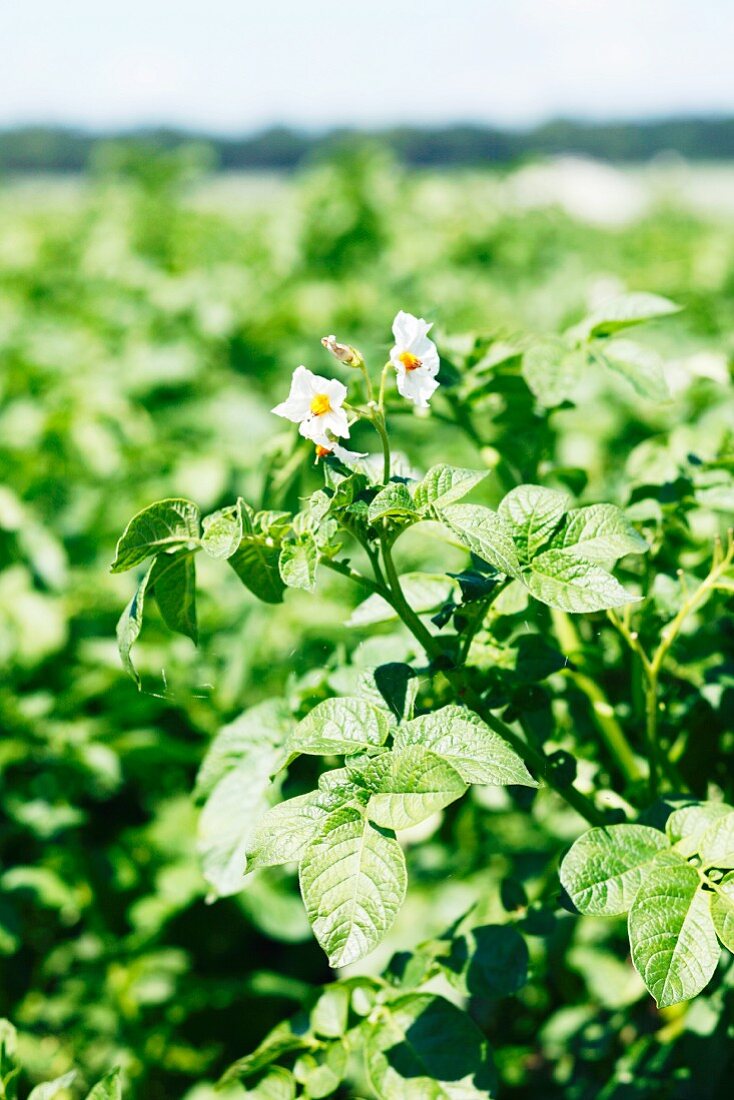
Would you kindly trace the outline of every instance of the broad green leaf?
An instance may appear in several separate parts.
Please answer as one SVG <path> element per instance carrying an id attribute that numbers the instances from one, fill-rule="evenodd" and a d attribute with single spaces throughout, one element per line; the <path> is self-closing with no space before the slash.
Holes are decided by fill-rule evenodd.
<path id="1" fill-rule="evenodd" d="M 444 574 L 430 574 L 417 572 L 403 574 L 400 579 L 404 595 L 414 611 L 420 614 L 433 612 L 447 602 L 458 589 L 456 581 Z M 394 608 L 380 594 L 374 593 L 356 607 L 346 625 L 352 627 L 362 627 L 390 621 L 396 621 L 400 618 Z"/>
<path id="2" fill-rule="evenodd" d="M 319 551 L 313 537 L 303 537 L 296 540 L 285 541 L 282 545 L 279 558 L 279 569 L 281 578 L 285 585 L 289 587 L 311 591 L 315 588 L 317 568 L 319 561 Z"/>
<path id="3" fill-rule="evenodd" d="M 628 910 L 657 853 L 669 846 L 666 836 L 660 831 L 644 825 L 619 824 L 589 830 L 576 840 L 562 862 L 560 870 L 561 883 L 579 912 L 586 914 L 603 915 L 621 914 Z"/>
<path id="4" fill-rule="evenodd" d="M 569 348 L 560 341 L 548 341 L 535 345 L 524 353 L 522 361 L 522 374 L 529 388 L 541 405 L 552 408 L 575 397 L 587 366 L 587 358 L 583 353 Z"/>
<path id="5" fill-rule="evenodd" d="M 570 499 L 566 494 L 536 485 L 526 484 L 517 487 L 509 492 L 500 503 L 498 513 L 505 520 L 518 548 L 521 557 L 527 560 L 531 560 L 549 540 L 560 523 L 570 504 Z"/>
<path id="6" fill-rule="evenodd" d="M 401 482 L 391 482 L 378 492 L 370 504 L 368 510 L 368 522 L 374 524 L 385 518 L 392 517 L 410 518 L 415 520 L 419 518 L 414 502 L 406 485 Z"/>
<path id="7" fill-rule="evenodd" d="M 309 1100 L 319 1100 L 333 1095 L 338 1088 L 346 1073 L 348 1062 L 348 1050 L 344 1041 L 335 1041 L 327 1044 L 317 1051 L 301 1055 L 297 1060 L 294 1067 L 294 1077 L 304 1088 L 303 1096 Z"/>
<path id="8" fill-rule="evenodd" d="M 242 582 L 256 597 L 264 602 L 274 604 L 282 602 L 285 588 L 279 569 L 280 548 L 278 539 L 282 534 L 281 526 L 289 522 L 289 517 L 283 513 L 260 513 L 258 529 L 254 526 L 255 517 L 248 505 L 240 499 L 238 503 L 243 525 L 243 536 L 238 548 L 228 561 Z"/>
<path id="9" fill-rule="evenodd" d="M 219 1081 L 219 1085 L 225 1085 L 237 1079 L 247 1079 L 260 1072 L 285 1055 L 311 1049 L 317 1044 L 306 1032 L 305 1028 L 297 1030 L 291 1021 L 283 1021 L 274 1027 L 253 1052 L 239 1059 L 228 1068 Z"/>
<path id="10" fill-rule="evenodd" d="M 647 293 L 629 293 L 612 300 L 597 309 L 580 323 L 573 331 L 574 335 L 584 338 L 599 337 L 657 318 L 677 313 L 681 307 L 668 299 L 658 295 Z"/>
<path id="11" fill-rule="evenodd" d="M 502 517 L 489 509 L 481 506 L 457 504 L 448 506 L 437 511 L 438 518 L 447 525 L 470 551 L 503 573 L 513 577 L 520 577 L 520 563 L 517 552 L 510 530 Z"/>
<path id="12" fill-rule="evenodd" d="M 366 1026 L 365 1043 L 366 1066 L 372 1088 L 379 1100 L 487 1100 L 495 1095 L 495 1076 L 487 1041 L 468 1015 L 443 997 L 427 993 L 414 993 L 398 998 L 384 1006 L 381 1015 Z"/>
<path id="13" fill-rule="evenodd" d="M 239 504 L 222 509 L 207 516 L 202 520 L 203 532 L 201 543 L 203 548 L 210 557 L 217 559 L 228 559 L 235 553 L 241 542 L 243 530 L 241 510 Z"/>
<path id="14" fill-rule="evenodd" d="M 317 833 L 329 811 L 318 803 L 318 792 L 311 792 L 282 802 L 268 809 L 257 822 L 246 855 L 248 872 L 264 867 L 296 862 L 300 859 L 306 845 Z"/>
<path id="15" fill-rule="evenodd" d="M 370 793 L 366 813 L 377 826 L 396 830 L 408 828 L 421 822 L 463 795 L 468 787 L 459 774 L 447 761 L 420 745 L 409 745 L 405 749 L 388 752 L 358 764 L 347 763 L 347 769 L 356 782 L 364 786 Z"/>
<path id="16" fill-rule="evenodd" d="M 563 526 L 552 539 L 552 547 L 566 550 L 591 562 L 608 566 L 627 554 L 638 554 L 646 552 L 649 548 L 647 543 L 626 518 L 620 508 L 610 504 L 596 504 L 570 511 Z"/>
<path id="17" fill-rule="evenodd" d="M 131 519 L 117 545 L 116 556 L 111 568 L 114 573 L 126 571 L 161 551 L 174 549 L 198 541 L 200 514 L 197 504 L 182 498 L 175 498 L 157 502 L 148 506 Z"/>
<path id="18" fill-rule="evenodd" d="M 711 893 L 711 914 L 716 932 L 721 942 L 729 951 L 734 952 L 734 871 L 730 871 L 717 885 L 716 891 Z"/>
<path id="19" fill-rule="evenodd" d="M 122 1100 L 122 1095 L 121 1084 L 119 1074 L 119 1068 L 115 1068 L 104 1076 L 100 1081 L 96 1083 L 88 1094 L 86 1100 Z"/>
<path id="20" fill-rule="evenodd" d="M 626 591 L 612 575 L 600 566 L 588 561 L 569 550 L 551 549 L 534 558 L 525 578 L 530 593 L 541 602 L 564 611 L 574 613 L 592 612 L 619 606 L 638 600 L 636 596 Z"/>
<path id="21" fill-rule="evenodd" d="M 152 562 L 141 579 L 131 600 L 121 615 L 116 628 L 117 643 L 122 665 L 140 688 L 140 677 L 132 661 L 131 652 L 142 628 L 145 596 L 153 567 L 156 563 Z"/>
<path id="22" fill-rule="evenodd" d="M 242 890 L 247 863 L 246 854 L 251 845 L 257 822 L 269 807 L 273 791 L 271 776 L 282 760 L 285 738 L 290 725 L 277 701 L 269 701 L 250 711 L 221 731 L 203 764 L 198 783 L 199 792 L 208 794 L 199 819 L 198 847 L 204 876 L 219 896 L 226 896 Z"/>
<path id="23" fill-rule="evenodd" d="M 270 1066 L 256 1082 L 252 1083 L 242 1096 L 242 1100 L 294 1100 L 296 1093 L 296 1081 L 290 1070 L 279 1066 Z"/>
<path id="24" fill-rule="evenodd" d="M 442 507 L 455 502 L 467 495 L 476 485 L 486 478 L 488 471 L 478 471 L 441 464 L 430 468 L 424 477 L 413 489 L 413 500 L 416 507 L 424 511 L 434 506 Z"/>
<path id="25" fill-rule="evenodd" d="M 656 351 L 625 339 L 616 339 L 605 342 L 602 348 L 597 353 L 607 368 L 624 379 L 641 396 L 651 400 L 661 402 L 670 400 L 670 392 L 664 375 L 662 359 Z"/>
<path id="26" fill-rule="evenodd" d="M 734 868 L 734 809 L 727 814 L 723 815 L 709 825 L 701 835 L 698 844 L 698 849 L 703 867 L 727 868 Z"/>
<path id="27" fill-rule="evenodd" d="M 349 986 L 337 983 L 326 987 L 311 1011 L 310 1018 L 311 1026 L 315 1034 L 328 1038 L 338 1038 L 344 1035 L 347 1030 L 348 1017 L 352 991 Z"/>
<path id="28" fill-rule="evenodd" d="M 148 583 L 148 589 L 152 591 L 166 625 L 170 630 L 186 635 L 196 644 L 198 639 L 196 611 L 196 580 L 195 561 L 192 553 L 184 550 L 173 554 L 161 554 L 155 559 Z"/>
<path id="29" fill-rule="evenodd" d="M 681 807 L 671 813 L 666 822 L 666 833 L 681 855 L 688 858 L 699 852 L 701 838 L 708 828 L 719 819 L 732 813 L 732 808 L 724 803 L 708 801 Z"/>
<path id="30" fill-rule="evenodd" d="M 328 956 L 330 967 L 340 967 L 359 960 L 377 946 L 392 925 L 405 896 L 407 876 L 403 852 L 395 838 L 376 829 L 359 810 L 346 807 L 331 814 L 324 824 L 321 833 L 308 845 L 302 859 L 299 872 L 302 895 L 315 936 Z"/>
<path id="31" fill-rule="evenodd" d="M 313 755 L 341 754 L 357 752 L 364 748 L 381 746 L 389 735 L 390 725 L 387 715 L 377 707 L 361 699 L 345 697 L 336 697 L 324 701 L 313 708 L 294 730 L 289 740 L 288 747 L 290 751 Z"/>
<path id="32" fill-rule="evenodd" d="M 361 682 L 361 689 L 367 693 L 373 686 L 380 704 L 386 706 L 393 717 L 399 722 L 411 718 L 417 696 L 419 679 L 410 665 L 399 662 L 390 662 L 379 666 L 367 673 Z"/>
<path id="33" fill-rule="evenodd" d="M 537 786 L 521 759 L 510 746 L 475 713 L 458 705 L 449 705 L 437 711 L 416 718 L 400 726 L 395 735 L 394 748 L 401 751 L 411 745 L 422 745 L 449 763 L 466 783 L 494 785 L 514 785 Z"/>
<path id="34" fill-rule="evenodd" d="M 484 999 L 514 995 L 527 982 L 529 961 L 528 949 L 525 940 L 518 930 L 510 925 L 498 925 L 488 924 L 472 928 L 457 941 L 447 964 L 447 976 L 463 993 Z M 462 960 L 467 960 L 458 975 L 450 973 L 455 960 Z"/>
<path id="35" fill-rule="evenodd" d="M 53 1100 L 61 1094 L 66 1092 L 74 1081 L 77 1075 L 76 1070 L 72 1070 L 51 1081 L 40 1084 L 33 1088 L 26 1100 Z"/>
<path id="36" fill-rule="evenodd" d="M 660 1008 L 693 998 L 705 988 L 714 973 L 720 954 L 720 950 L 710 908 L 710 892 L 703 890 L 700 872 L 673 852 L 666 852 L 657 857 L 646 869 L 629 913 L 628 928 L 633 963 Z"/>

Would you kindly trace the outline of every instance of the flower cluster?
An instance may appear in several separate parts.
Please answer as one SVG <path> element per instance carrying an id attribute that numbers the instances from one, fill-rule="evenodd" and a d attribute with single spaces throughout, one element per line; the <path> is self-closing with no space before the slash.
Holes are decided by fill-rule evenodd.
<path id="1" fill-rule="evenodd" d="M 294 371 L 288 398 L 273 408 L 272 412 L 299 425 L 299 434 L 315 443 L 317 458 L 331 453 L 341 461 L 348 464 L 366 456 L 347 450 L 338 441 L 350 436 L 346 386 L 340 381 L 315 374 L 301 364 Z M 392 328 L 395 343 L 390 352 L 388 365 L 395 369 L 398 392 L 419 408 L 427 408 L 429 400 L 439 385 L 437 378 L 440 362 L 436 345 L 428 336 L 432 324 L 401 310 L 395 318 Z M 363 356 L 352 346 L 339 343 L 332 334 L 323 338 L 322 345 L 341 362 L 366 372 Z"/>

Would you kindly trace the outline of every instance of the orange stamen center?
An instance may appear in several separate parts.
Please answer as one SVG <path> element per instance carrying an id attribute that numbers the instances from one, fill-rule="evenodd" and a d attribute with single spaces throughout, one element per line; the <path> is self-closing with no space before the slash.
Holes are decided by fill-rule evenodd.
<path id="1" fill-rule="evenodd" d="M 331 449 L 323 446 L 317 443 L 315 450 L 317 460 L 324 457 L 331 453 Z"/>
<path id="2" fill-rule="evenodd" d="M 422 366 L 422 361 L 415 355 L 408 351 L 404 351 L 398 355 L 399 361 L 404 365 L 405 369 L 409 372 L 419 368 Z"/>
<path id="3" fill-rule="evenodd" d="M 323 415 L 331 411 L 331 406 L 329 397 L 325 394 L 316 394 L 311 401 L 310 406 L 310 410 L 314 415 L 319 416 Z"/>

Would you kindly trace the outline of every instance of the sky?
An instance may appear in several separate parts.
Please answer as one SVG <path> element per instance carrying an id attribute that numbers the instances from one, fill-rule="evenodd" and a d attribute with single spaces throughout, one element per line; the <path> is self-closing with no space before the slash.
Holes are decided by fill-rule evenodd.
<path id="1" fill-rule="evenodd" d="M 433 124 L 464 121 L 523 127 L 554 116 L 619 119 L 674 114 L 734 113 L 731 49 L 734 42 L 734 0 L 361 0 L 109 0 L 0 0 L 0 126 L 32 122 L 63 123 L 95 128 L 166 124 L 222 132 L 244 132 L 279 123 L 312 129 L 345 124 L 375 128 L 396 123 Z"/>

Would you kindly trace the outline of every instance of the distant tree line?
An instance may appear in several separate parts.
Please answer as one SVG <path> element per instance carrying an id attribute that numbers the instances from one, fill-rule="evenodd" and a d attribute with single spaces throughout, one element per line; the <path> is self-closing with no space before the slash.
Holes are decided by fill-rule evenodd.
<path id="1" fill-rule="evenodd" d="M 143 148 L 159 151 L 173 150 L 191 142 L 204 143 L 211 151 L 213 161 L 223 170 L 291 170 L 308 161 L 329 155 L 356 138 L 378 140 L 405 164 L 420 167 L 506 165 L 537 156 L 569 154 L 585 155 L 617 162 L 642 162 L 659 154 L 674 153 L 695 160 L 720 160 L 734 158 L 734 118 L 694 118 L 591 123 L 559 119 L 525 130 L 510 130 L 478 125 L 455 125 L 433 128 L 405 126 L 364 133 L 341 128 L 317 134 L 277 126 L 255 134 L 239 137 L 223 137 L 166 128 L 102 133 L 62 127 L 26 126 L 0 131 L 0 173 L 79 172 L 87 169 L 99 150 L 111 142 L 130 141 Z"/>

